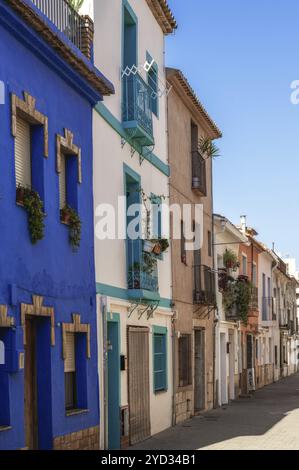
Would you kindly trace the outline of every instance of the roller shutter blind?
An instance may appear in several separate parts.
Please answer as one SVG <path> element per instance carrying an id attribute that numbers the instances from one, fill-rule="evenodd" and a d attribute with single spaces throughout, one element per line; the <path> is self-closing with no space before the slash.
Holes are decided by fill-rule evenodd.
<path id="1" fill-rule="evenodd" d="M 59 175 L 59 191 L 60 205 L 60 209 L 62 209 L 66 206 L 67 202 L 66 193 L 66 157 L 62 153 L 61 158 L 61 171 Z"/>
<path id="2" fill-rule="evenodd" d="M 19 185 L 27 187 L 31 187 L 31 137 L 30 126 L 27 122 L 22 119 L 18 117 L 16 127 L 15 150 L 15 164 L 16 184 L 17 188 Z"/>
<path id="3" fill-rule="evenodd" d="M 67 333 L 66 336 L 66 356 L 64 364 L 64 367 L 65 373 L 74 372 L 75 372 L 76 368 L 75 363 L 75 334 L 73 333 Z"/>

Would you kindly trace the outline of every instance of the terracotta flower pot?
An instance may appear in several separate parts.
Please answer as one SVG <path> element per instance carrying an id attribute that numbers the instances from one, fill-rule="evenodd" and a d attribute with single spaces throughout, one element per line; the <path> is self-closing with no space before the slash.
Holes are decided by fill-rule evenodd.
<path id="1" fill-rule="evenodd" d="M 155 246 L 154 244 L 153 250 L 152 250 L 155 255 L 160 255 L 162 250 L 161 247 L 161 246 L 158 242 Z"/>

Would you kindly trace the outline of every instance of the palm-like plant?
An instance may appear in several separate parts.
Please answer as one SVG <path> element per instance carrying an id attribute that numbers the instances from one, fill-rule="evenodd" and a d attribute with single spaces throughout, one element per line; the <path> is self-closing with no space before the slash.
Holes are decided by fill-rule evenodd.
<path id="1" fill-rule="evenodd" d="M 84 2 L 84 0 L 69 0 L 70 5 L 77 11 L 79 11 L 82 6 Z"/>
<path id="2" fill-rule="evenodd" d="M 220 151 L 218 147 L 214 144 L 214 142 L 207 138 L 201 137 L 199 141 L 199 146 L 201 153 L 207 156 L 207 158 L 215 158 L 220 156 Z"/>

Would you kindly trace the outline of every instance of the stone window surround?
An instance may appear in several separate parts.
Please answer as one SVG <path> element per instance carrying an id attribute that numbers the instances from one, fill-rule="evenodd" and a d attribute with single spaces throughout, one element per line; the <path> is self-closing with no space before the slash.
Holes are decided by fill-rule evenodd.
<path id="1" fill-rule="evenodd" d="M 32 295 L 32 304 L 21 303 L 21 325 L 24 331 L 23 337 L 24 341 L 24 345 L 26 345 L 26 332 L 25 325 L 26 315 L 41 317 L 49 317 L 51 320 L 51 345 L 55 347 L 55 317 L 54 308 L 52 307 L 43 306 L 44 297 L 36 295 Z"/>
<path id="2" fill-rule="evenodd" d="M 90 343 L 90 324 L 85 324 L 81 323 L 81 318 L 80 314 L 72 314 L 72 318 L 73 322 L 71 323 L 62 323 L 62 354 L 64 361 L 66 358 L 66 334 L 68 333 L 72 333 L 79 334 L 79 333 L 88 335 L 87 336 L 86 351 L 86 355 L 89 360 L 91 358 Z"/>
<path id="3" fill-rule="evenodd" d="M 10 328 L 14 326 L 15 322 L 14 318 L 8 316 L 8 307 L 5 305 L 0 305 L 0 328 Z"/>
<path id="4" fill-rule="evenodd" d="M 57 133 L 56 140 L 57 147 L 56 162 L 56 170 L 59 175 L 61 172 L 61 163 L 62 155 L 69 156 L 73 156 L 77 157 L 78 163 L 78 183 L 81 184 L 82 182 L 82 172 L 81 153 L 81 149 L 73 143 L 74 138 L 74 134 L 69 130 L 65 128 L 64 131 L 65 135 L 64 137 L 58 134 Z"/>
<path id="5" fill-rule="evenodd" d="M 49 146 L 48 139 L 49 141 L 48 130 L 48 118 L 40 112 L 36 110 L 36 99 L 26 92 L 23 92 L 24 96 L 24 100 L 21 99 L 14 94 L 11 94 L 12 118 L 12 133 L 13 137 L 16 137 L 17 131 L 17 118 L 18 116 L 25 119 L 29 124 L 37 126 L 44 126 L 44 157 L 47 158 L 49 154 Z"/>

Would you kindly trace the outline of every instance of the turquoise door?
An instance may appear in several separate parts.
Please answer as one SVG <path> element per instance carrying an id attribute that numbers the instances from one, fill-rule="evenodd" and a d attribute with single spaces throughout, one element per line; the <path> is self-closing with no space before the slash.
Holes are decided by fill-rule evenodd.
<path id="1" fill-rule="evenodd" d="M 120 363 L 119 340 L 119 326 L 118 322 L 108 322 L 107 330 L 108 348 L 108 443 L 109 449 L 120 449 Z"/>

